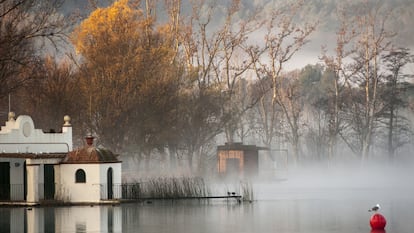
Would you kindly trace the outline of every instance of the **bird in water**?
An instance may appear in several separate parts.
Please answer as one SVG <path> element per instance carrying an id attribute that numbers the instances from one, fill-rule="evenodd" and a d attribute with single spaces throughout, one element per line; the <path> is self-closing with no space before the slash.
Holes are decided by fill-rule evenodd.
<path id="1" fill-rule="evenodd" d="M 375 205 L 375 206 L 368 210 L 369 212 L 373 212 L 371 211 L 375 212 L 379 210 L 380 209 L 380 205 L 378 204 Z"/>

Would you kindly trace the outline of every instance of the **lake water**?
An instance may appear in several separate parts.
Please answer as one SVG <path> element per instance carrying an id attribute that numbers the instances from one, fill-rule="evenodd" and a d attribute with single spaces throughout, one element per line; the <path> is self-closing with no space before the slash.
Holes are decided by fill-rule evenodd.
<path id="1" fill-rule="evenodd" d="M 39 232 L 118 232 L 133 233 L 137 232 L 154 233 L 183 233 L 187 232 L 196 233 L 250 233 L 254 232 L 269 233 L 372 233 L 369 223 L 371 213 L 366 210 L 379 202 L 382 206 L 380 213 L 387 218 L 386 233 L 414 233 L 414 202 L 413 181 L 412 177 L 407 177 L 401 182 L 389 180 L 384 184 L 379 185 L 372 182 L 367 186 L 365 182 L 352 181 L 352 185 L 345 180 L 334 179 L 337 182 L 326 182 L 328 179 L 315 179 L 311 182 L 303 182 L 303 180 L 292 177 L 288 182 L 265 182 L 253 185 L 255 201 L 239 203 L 235 200 L 193 200 L 155 201 L 136 203 L 125 203 L 115 206 L 106 205 L 100 206 L 47 207 L 25 208 L 0 208 L 0 232 L 26 232 L 30 233 Z"/>

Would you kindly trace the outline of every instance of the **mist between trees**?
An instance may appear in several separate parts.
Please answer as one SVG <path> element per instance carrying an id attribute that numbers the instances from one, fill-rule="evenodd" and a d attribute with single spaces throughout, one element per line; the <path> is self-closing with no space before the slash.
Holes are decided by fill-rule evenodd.
<path id="1" fill-rule="evenodd" d="M 179 0 L 157 1 L 116 1 L 104 7 L 91 4 L 90 14 L 61 14 L 59 1 L 26 1 L 6 0 L 0 2 L 0 101 L 2 118 L 6 119 L 10 96 L 12 112 L 32 115 L 37 127 L 46 130 L 61 128 L 63 116 L 67 114 L 71 116 L 77 146 L 82 145 L 83 136 L 90 132 L 96 136 L 98 145 L 102 145 L 122 155 L 122 160 L 138 161 L 144 168 L 164 163 L 163 170 L 205 172 L 215 169 L 216 146 L 228 142 L 240 142 L 259 145 L 274 149 L 287 149 L 289 165 L 328 161 L 332 163 L 354 158 L 363 163 L 376 159 L 394 160 L 409 157 L 413 142 L 412 127 L 413 94 L 412 73 L 407 72 L 406 66 L 414 62 L 410 50 L 393 43 L 398 34 L 392 26 L 394 13 L 386 4 L 372 5 L 366 1 L 336 4 L 334 41 L 323 47 L 318 64 L 291 71 L 285 70 L 286 62 L 292 63 L 321 23 L 309 14 L 308 1 L 292 1 L 285 3 L 256 5 L 247 9 L 244 1 L 197 1 L 183 2 Z M 270 150 L 266 156 L 273 156 Z"/>

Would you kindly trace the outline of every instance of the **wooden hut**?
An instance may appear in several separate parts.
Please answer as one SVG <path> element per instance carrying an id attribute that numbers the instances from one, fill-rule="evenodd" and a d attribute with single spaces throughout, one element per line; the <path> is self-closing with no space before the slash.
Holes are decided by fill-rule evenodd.
<path id="1" fill-rule="evenodd" d="M 217 167 L 219 175 L 227 177 L 233 177 L 244 178 L 253 177 L 258 175 L 259 167 L 259 150 L 267 150 L 263 147 L 258 147 L 254 145 L 244 145 L 241 143 L 227 143 L 217 147 Z"/>

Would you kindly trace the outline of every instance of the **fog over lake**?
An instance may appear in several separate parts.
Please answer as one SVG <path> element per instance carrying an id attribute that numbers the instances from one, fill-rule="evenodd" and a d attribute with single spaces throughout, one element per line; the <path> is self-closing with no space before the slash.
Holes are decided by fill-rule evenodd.
<path id="1" fill-rule="evenodd" d="M 315 167 L 306 169 L 292 169 L 288 171 L 288 180 L 271 180 L 251 181 L 254 192 L 254 202 L 246 201 L 240 204 L 235 199 L 193 200 L 151 200 L 118 205 L 54 207 L 12 208 L 0 208 L 0 232 L 145 232 L 149 233 L 208 232 L 277 232 L 281 233 L 300 232 L 341 232 L 369 233 L 379 231 L 371 231 L 369 220 L 372 214 L 367 210 L 379 202 L 381 206 L 380 213 L 386 217 L 387 224 L 384 230 L 388 233 L 410 233 L 414 231 L 414 224 L 412 217 L 414 187 L 412 183 L 414 173 L 410 166 L 394 166 L 387 165 L 364 167 L 355 166 L 328 168 Z M 238 185 L 229 183 L 224 186 L 230 190 Z"/>
<path id="2" fill-rule="evenodd" d="M 72 91 L 56 88 L 46 93 L 48 85 L 35 82 L 21 93 L 28 101 L 19 96 L 3 91 L 2 109 L 20 108 L 22 112 L 47 123 L 62 111 L 73 111 L 69 114 L 74 117 L 73 128 L 77 130 L 74 142 L 82 142 L 80 127 L 87 126 L 98 132 L 99 143 L 113 146 L 122 161 L 122 184 L 128 183 L 141 189 L 145 179 L 170 177 L 189 178 L 190 183 L 194 177 L 210 188 L 209 197 L 180 199 L 148 199 L 104 205 L 88 204 L 83 205 L 7 206 L 0 206 L 0 232 L 33 233 L 53 232 L 70 233 L 122 232 L 171 233 L 414 233 L 414 191 L 413 132 L 405 129 L 412 129 L 414 109 L 412 79 L 408 91 L 401 89 L 402 98 L 410 107 L 395 104 L 399 109 L 398 127 L 393 132 L 397 144 L 385 145 L 388 127 L 385 123 L 388 112 L 363 107 L 378 104 L 361 101 L 355 110 L 340 111 L 337 130 L 344 126 L 342 134 L 326 135 L 331 129 L 331 107 L 325 108 L 335 96 L 326 94 L 329 87 L 318 89 L 323 84 L 322 73 L 315 82 L 309 78 L 304 92 L 311 92 L 314 86 L 313 100 L 299 88 L 294 93 L 304 99 L 298 102 L 284 102 L 293 105 L 291 114 L 306 117 L 295 122 L 300 126 L 295 130 L 289 130 L 289 113 L 274 115 L 286 105 L 262 110 L 274 116 L 276 120 L 270 125 L 256 123 L 267 116 L 245 102 L 245 97 L 268 96 L 268 106 L 273 106 L 276 98 L 269 93 L 277 87 L 267 71 L 240 76 L 240 90 L 261 78 L 270 80 L 265 86 L 267 91 L 248 94 L 244 91 L 236 92 L 235 85 L 223 85 L 231 80 L 222 79 L 223 55 L 233 54 L 231 50 L 212 57 L 211 64 L 217 63 L 215 68 L 193 76 L 193 72 L 202 68 L 189 63 L 181 67 L 191 66 L 186 72 L 169 68 L 184 76 L 170 83 L 147 82 L 151 76 L 158 81 L 172 73 L 168 68 L 158 74 L 143 71 L 161 69 L 164 65 L 148 66 L 160 62 L 161 53 L 150 57 L 142 53 L 139 58 L 127 60 L 119 47 L 114 46 L 113 54 L 97 53 L 96 59 L 106 61 L 94 67 L 95 59 L 87 62 L 92 68 L 84 74 L 82 68 L 71 78 L 80 77 Z M 304 10 L 298 13 L 298 21 L 319 22 L 309 39 L 283 67 L 283 72 L 302 68 L 307 65 L 321 64 L 322 47 L 326 46 L 329 55 L 335 56 L 338 30 L 337 7 L 341 0 L 311 0 L 306 2 Z M 259 177 L 239 179 L 238 175 L 249 167 L 242 157 L 228 156 L 228 170 L 234 169 L 234 174 L 217 172 L 217 147 L 227 142 L 227 125 L 235 138 L 245 143 L 267 148 L 254 164 Z M 398 47 L 414 49 L 413 0 L 383 0 L 378 2 L 394 11 L 386 28 L 398 34 L 391 41 Z M 65 2 L 61 10 L 64 15 L 78 14 L 85 20 L 93 10 L 89 3 L 96 2 L 98 6 L 110 6 L 115 0 L 92 1 L 73 0 Z M 256 1 L 240 0 L 242 9 L 233 20 L 239 24 L 258 6 L 265 11 L 259 15 L 266 19 L 270 9 L 285 0 L 270 0 Z M 369 222 L 373 213 L 368 210 L 377 204 L 381 206 L 379 213 L 385 216 L 387 223 L 384 231 L 371 230 Z M 212 17 L 207 33 L 215 34 L 214 29 L 224 21 L 226 1 L 213 1 L 218 17 Z M 256 32 L 246 34 L 247 45 L 265 47 L 266 26 Z M 355 107 L 352 103 L 362 92 L 349 88 L 341 99 L 347 108 Z M 198 51 L 206 50 L 205 41 L 196 32 L 204 27 L 201 20 L 194 28 L 194 40 L 188 40 L 189 45 L 200 41 Z M 131 69 L 113 69 L 107 77 L 98 72 L 113 64 L 117 57 L 120 65 L 131 63 Z M 235 53 L 233 73 L 235 78 L 246 64 L 243 57 Z M 374 131 L 371 125 L 359 128 L 365 113 L 372 116 L 369 120 L 379 120 Z M 181 7 L 183 19 L 190 16 L 193 1 L 185 0 Z M 328 139 L 335 139 L 338 155 L 328 156 Z M 229 194 L 243 195 L 246 187 L 251 191 L 251 199 L 243 201 Z M 263 145 L 268 126 L 276 130 L 269 139 L 269 145 Z M 49 104 L 48 100 L 58 99 L 56 93 L 67 97 L 68 101 Z M 113 194 L 111 178 L 106 177 L 108 199 Z M 160 25 L 165 19 L 165 10 L 156 7 Z M 402 73 L 413 76 L 414 65 L 409 63 Z M 71 43 L 63 45 L 58 52 L 65 55 L 72 47 Z M 31 80 L 31 73 L 25 70 L 15 69 L 17 76 L 27 73 L 27 80 Z M 371 130 L 372 140 L 357 140 L 365 136 L 365 130 Z M 355 63 L 367 66 L 366 79 L 371 76 L 368 68 L 372 61 Z M 207 54 L 193 53 L 194 59 L 204 60 Z M 389 105 L 385 87 L 381 105 Z M 206 89 L 205 84 L 212 74 L 211 80 L 219 80 Z M 10 164 L 22 168 L 21 163 L 6 163 L 8 173 Z M 226 175 L 233 175 L 233 180 L 220 180 Z M 126 82 L 113 86 L 122 76 Z M 127 100 L 132 104 L 128 107 L 119 106 Z M 287 91 L 284 99 L 295 99 Z M 388 156 L 388 147 L 394 152 L 396 156 Z M 241 120 L 237 106 L 246 117 Z M 364 154 L 364 145 L 369 146 L 369 153 Z M 351 73 L 356 71 L 347 66 L 343 68 Z M 283 157 L 282 164 L 272 157 Z M 201 4 L 199 17 L 205 16 Z M 357 40 L 349 46 L 361 46 Z M 259 68 L 268 61 L 266 55 Z M 22 188 L 28 180 L 21 178 Z M 295 132 L 299 140 L 291 140 Z M 356 96 L 351 102 L 348 93 Z M 124 191 L 119 180 L 118 190 Z M 22 102 L 19 108 L 13 101 Z M 17 50 L 26 55 L 26 49 Z M 228 118 L 234 118 L 234 127 Z M 33 102 L 39 97 L 41 104 Z M 94 84 L 92 74 L 98 80 Z M 366 2 L 349 0 L 345 2 Z M 46 96 L 42 103 L 40 96 Z"/>

